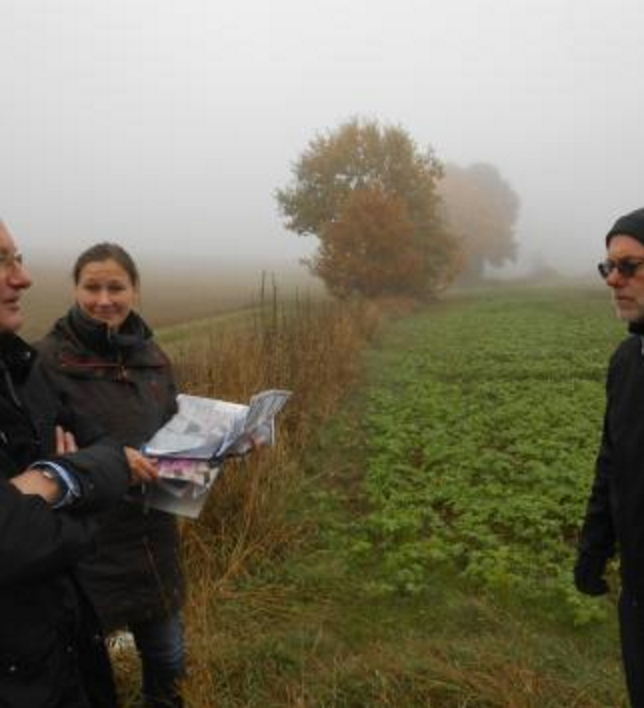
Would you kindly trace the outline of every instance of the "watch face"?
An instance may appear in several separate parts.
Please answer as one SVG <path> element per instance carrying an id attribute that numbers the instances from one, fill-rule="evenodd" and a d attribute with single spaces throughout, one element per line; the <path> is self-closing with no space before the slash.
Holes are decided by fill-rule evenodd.
<path id="1" fill-rule="evenodd" d="M 56 491 L 53 499 L 47 499 L 45 500 L 55 508 L 59 508 L 61 506 L 66 504 L 67 494 L 66 484 L 56 470 L 45 467 L 35 467 L 34 469 L 47 479 L 52 481 L 56 486 Z"/>

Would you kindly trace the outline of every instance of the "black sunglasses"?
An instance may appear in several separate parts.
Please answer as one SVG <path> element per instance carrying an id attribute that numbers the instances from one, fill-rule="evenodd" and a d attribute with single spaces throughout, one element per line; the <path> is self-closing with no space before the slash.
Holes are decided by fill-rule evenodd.
<path id="1" fill-rule="evenodd" d="M 607 279 L 615 268 L 619 274 L 627 278 L 633 277 L 636 273 L 639 267 L 644 264 L 644 259 L 624 259 L 616 261 L 614 260 L 608 259 L 598 264 L 598 270 L 602 278 Z"/>

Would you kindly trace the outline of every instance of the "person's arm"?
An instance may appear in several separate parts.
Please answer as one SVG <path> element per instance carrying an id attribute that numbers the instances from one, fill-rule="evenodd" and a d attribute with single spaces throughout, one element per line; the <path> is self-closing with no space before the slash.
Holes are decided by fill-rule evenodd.
<path id="1" fill-rule="evenodd" d="M 10 483 L 24 494 L 38 495 L 50 506 L 55 509 L 72 506 L 78 498 L 80 493 L 80 486 L 75 474 L 66 469 L 63 465 L 47 460 L 42 460 L 34 463 L 25 472 L 9 479 Z M 60 426 L 56 426 L 55 432 L 56 444 L 56 454 L 61 455 L 77 451 L 78 449 L 74 436 Z"/>
<path id="2" fill-rule="evenodd" d="M 94 527 L 93 512 L 108 506 L 123 497 L 129 482 L 129 467 L 121 447 L 117 445 L 99 444 L 82 450 L 47 459 L 63 466 L 73 475 L 78 484 L 78 496 L 69 507 L 57 510 L 52 507 L 60 500 L 61 488 L 56 479 L 45 475 L 41 469 L 30 469 L 8 481 L 0 480 L 0 587 L 64 570 L 79 561 L 91 549 Z"/>
<path id="3" fill-rule="evenodd" d="M 607 423 L 605 419 L 601 446 L 596 462 L 595 476 L 587 505 L 585 517 L 580 535 L 579 548 L 581 552 L 608 558 L 614 556 L 616 538 L 611 511 L 610 486 L 612 451 L 612 445 Z"/>
<path id="4" fill-rule="evenodd" d="M 53 511 L 39 494 L 23 494 L 16 486 L 5 480 L 0 480 L 0 587 L 59 572 L 76 563 L 92 547 L 93 523 L 88 517 Z M 42 483 L 47 480 L 36 472 L 30 472 L 30 476 L 41 478 Z"/>
<path id="5" fill-rule="evenodd" d="M 608 425 L 612 366 L 609 372 L 607 391 L 608 403 L 605 415 L 601 444 L 596 460 L 595 475 L 578 544 L 578 553 L 574 571 L 575 585 L 579 591 L 589 595 L 600 595 L 608 592 L 608 586 L 604 577 L 607 561 L 615 554 L 616 537 L 611 510 L 610 486 L 613 446 Z"/>
<path id="6" fill-rule="evenodd" d="M 88 447 L 61 455 L 48 457 L 43 461 L 62 467 L 74 480 L 77 485 L 74 495 L 76 498 L 69 508 L 70 513 L 85 514 L 101 510 L 112 505 L 124 496 L 131 481 L 130 468 L 122 446 L 118 443 L 109 439 L 103 439 Z"/>

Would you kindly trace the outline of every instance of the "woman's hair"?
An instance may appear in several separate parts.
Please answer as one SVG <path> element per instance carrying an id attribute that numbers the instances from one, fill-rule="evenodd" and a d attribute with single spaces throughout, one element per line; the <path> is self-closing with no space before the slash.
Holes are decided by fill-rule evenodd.
<path id="1" fill-rule="evenodd" d="M 78 257 L 75 263 L 72 271 L 74 283 L 78 285 L 82 271 L 88 264 L 95 262 L 101 262 L 112 259 L 128 274 L 133 286 L 138 287 L 140 282 L 140 278 L 138 269 L 133 259 L 130 255 L 124 248 L 117 244 L 108 242 L 103 242 L 94 245 L 82 252 Z"/>

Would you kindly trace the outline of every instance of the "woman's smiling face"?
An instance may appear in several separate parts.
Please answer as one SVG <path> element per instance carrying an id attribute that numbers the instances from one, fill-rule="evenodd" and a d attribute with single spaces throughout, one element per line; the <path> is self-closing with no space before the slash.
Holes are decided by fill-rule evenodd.
<path id="1" fill-rule="evenodd" d="M 132 310 L 136 301 L 137 290 L 126 270 L 114 260 L 110 258 L 106 260 L 89 262 L 81 270 L 74 291 L 76 301 L 82 310 L 92 318 L 106 323 L 110 329 L 116 330 L 121 326 Z"/>

